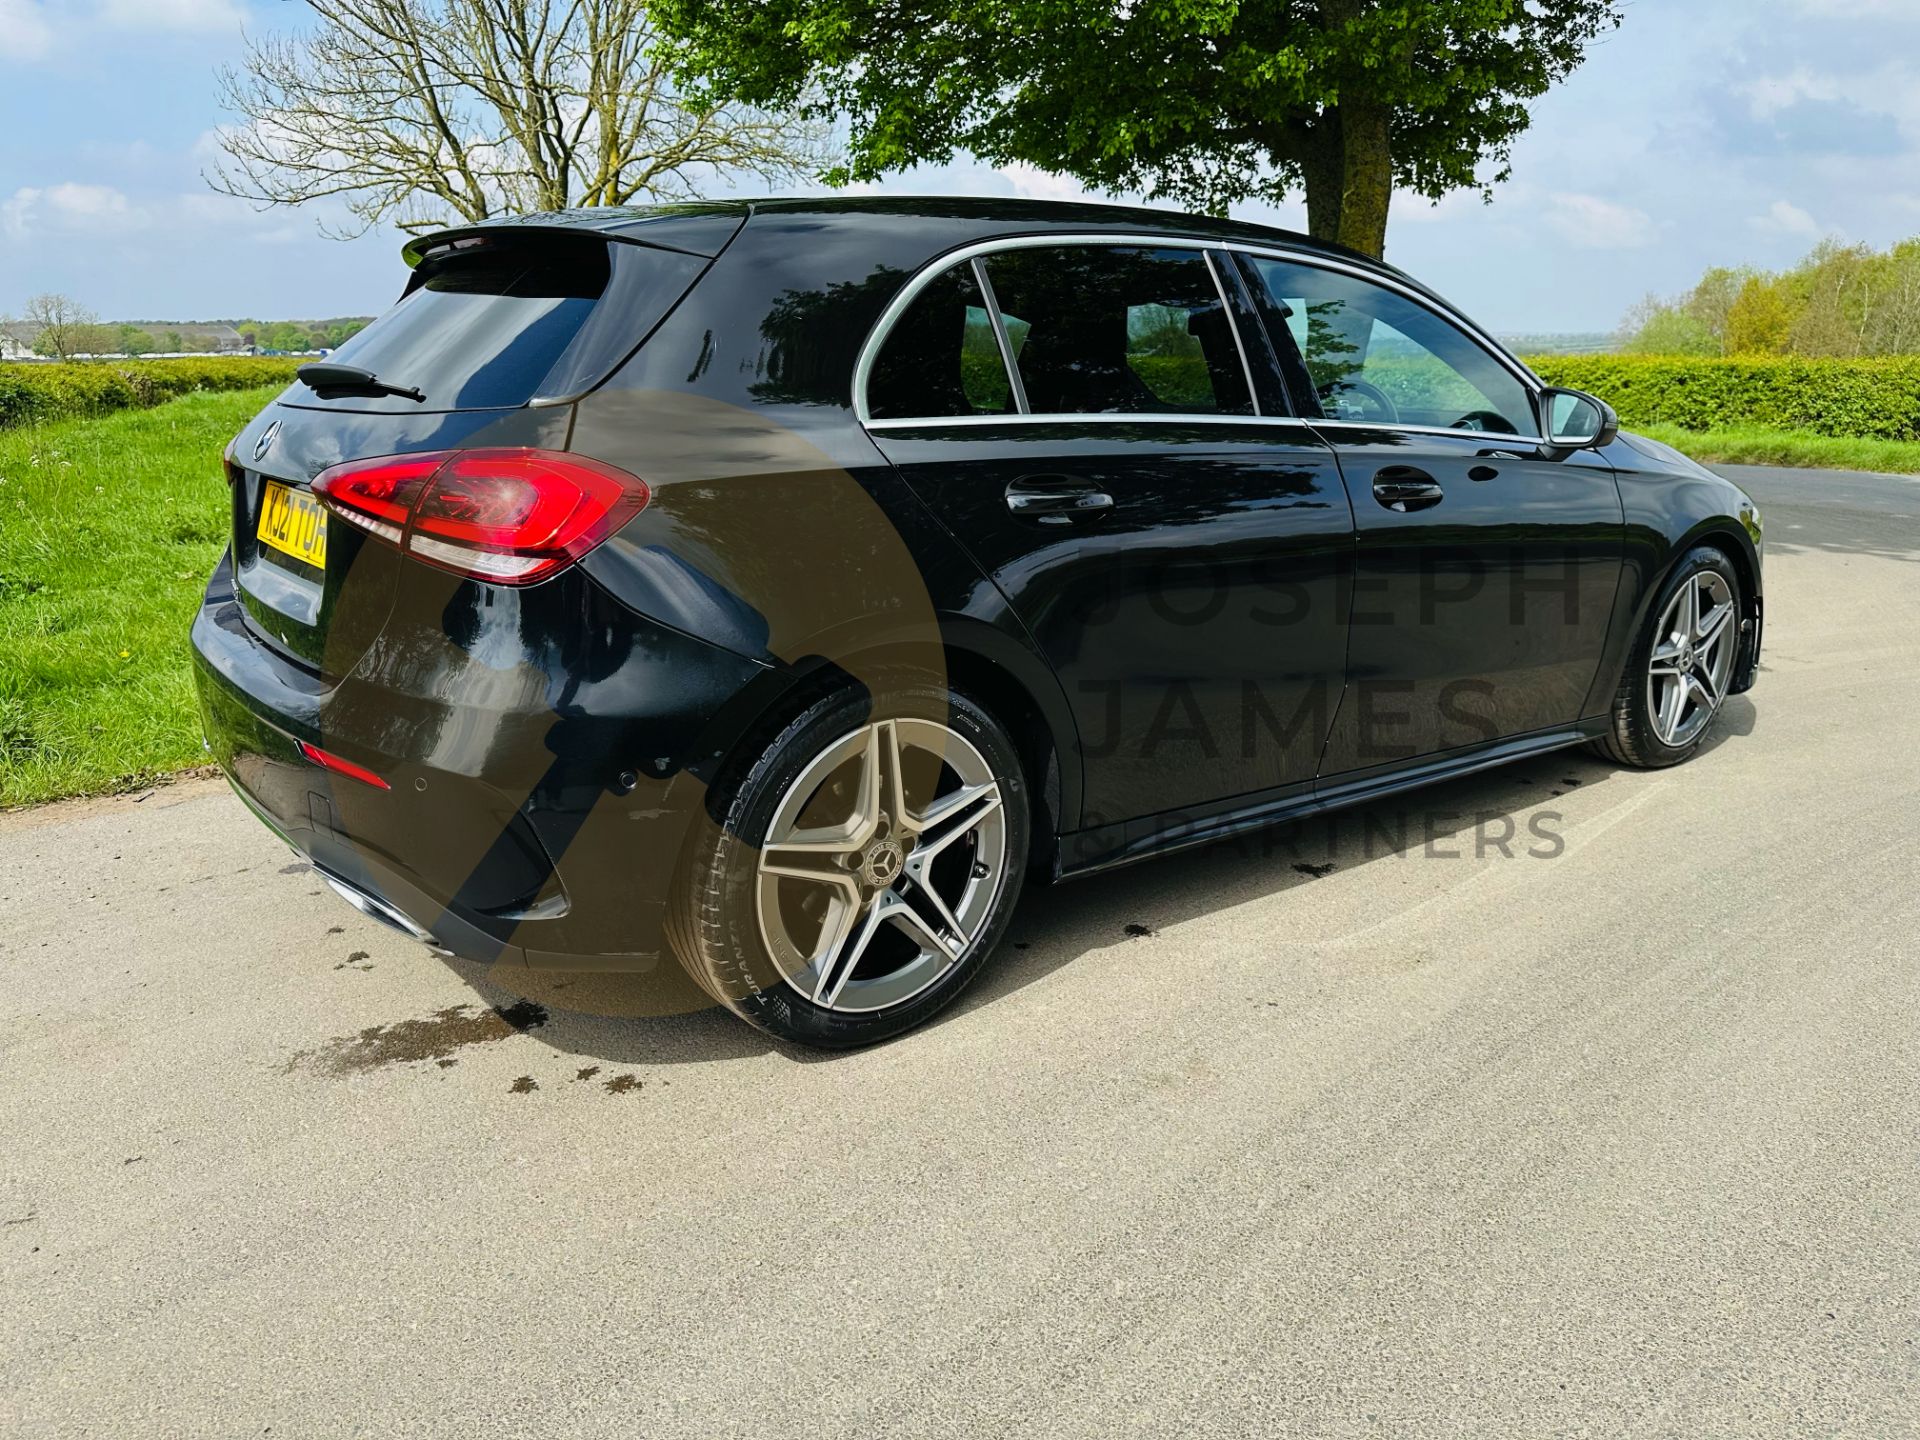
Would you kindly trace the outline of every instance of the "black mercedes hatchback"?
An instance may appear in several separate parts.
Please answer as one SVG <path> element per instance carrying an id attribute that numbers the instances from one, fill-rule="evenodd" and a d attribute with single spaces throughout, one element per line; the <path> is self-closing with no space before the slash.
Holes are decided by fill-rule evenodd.
<path id="1" fill-rule="evenodd" d="M 192 628 L 206 741 L 243 800 L 357 907 L 446 952 L 482 961 L 644 973 L 675 964 L 744 1019 L 789 1040 L 839 1047 L 893 1036 L 935 1014 L 988 962 L 1025 882 L 1061 880 L 1564 746 L 1588 744 L 1622 765 L 1669 766 L 1695 753 L 1728 696 L 1752 684 L 1762 635 L 1760 516 L 1742 491 L 1665 447 L 1623 433 L 1600 400 L 1549 387 L 1441 298 L 1394 268 L 1284 232 L 1157 211 L 996 201 L 793 200 L 526 216 L 414 240 L 399 304 L 271 404 L 229 447 L 233 535 Z"/>

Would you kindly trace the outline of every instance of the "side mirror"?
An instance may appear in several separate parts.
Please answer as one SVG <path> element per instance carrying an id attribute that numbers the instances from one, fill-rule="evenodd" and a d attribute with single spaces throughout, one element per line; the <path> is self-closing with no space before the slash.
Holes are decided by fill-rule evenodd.
<path id="1" fill-rule="evenodd" d="M 1539 401 L 1545 438 L 1551 447 L 1569 452 L 1589 448 L 1600 448 L 1612 442 L 1618 436 L 1619 420 L 1612 408 L 1598 398 L 1584 392 L 1559 388 L 1547 388 L 1540 393 Z"/>

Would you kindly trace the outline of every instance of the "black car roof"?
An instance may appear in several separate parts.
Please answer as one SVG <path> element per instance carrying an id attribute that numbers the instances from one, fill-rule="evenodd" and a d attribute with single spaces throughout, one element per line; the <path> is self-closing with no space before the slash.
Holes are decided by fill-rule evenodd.
<path id="1" fill-rule="evenodd" d="M 755 214 L 816 217 L 823 223 L 857 223 L 861 217 L 898 216 L 953 223 L 952 242 L 1009 233 L 1024 227 L 1088 230 L 1149 231 L 1178 236 L 1279 246 L 1334 258 L 1417 284 L 1394 267 L 1350 249 L 1282 228 L 1156 208 L 1092 202 L 990 197 L 813 196 L 747 199 L 664 205 L 584 208 L 500 217 L 411 240 L 403 252 L 411 264 L 436 245 L 461 236 L 501 229 L 577 229 L 696 254 L 714 255 Z"/>

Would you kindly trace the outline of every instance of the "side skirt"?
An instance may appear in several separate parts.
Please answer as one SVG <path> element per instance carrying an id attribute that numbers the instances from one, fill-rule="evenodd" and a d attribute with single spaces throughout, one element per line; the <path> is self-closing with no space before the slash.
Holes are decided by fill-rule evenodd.
<path id="1" fill-rule="evenodd" d="M 1432 756 L 1423 756 L 1357 774 L 1232 799 L 1191 810 L 1169 811 L 1063 835 L 1058 840 L 1054 880 L 1075 879 L 1281 823 L 1366 802 L 1589 741 L 1604 735 L 1610 720 L 1604 715 L 1563 726 Z"/>

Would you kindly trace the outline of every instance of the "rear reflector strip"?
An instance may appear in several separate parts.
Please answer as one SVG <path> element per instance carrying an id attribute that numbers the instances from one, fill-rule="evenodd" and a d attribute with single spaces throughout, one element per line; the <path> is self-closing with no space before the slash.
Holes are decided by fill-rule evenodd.
<path id="1" fill-rule="evenodd" d="M 385 780 L 370 770 L 304 741 L 296 741 L 297 748 L 309 761 L 322 768 L 383 790 L 391 788 Z"/>

